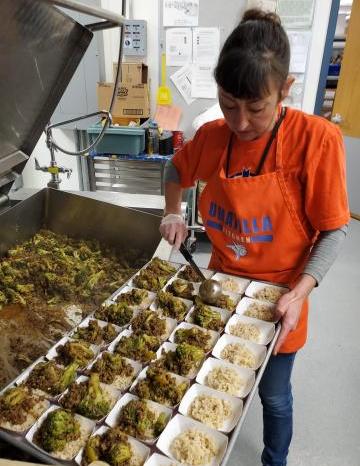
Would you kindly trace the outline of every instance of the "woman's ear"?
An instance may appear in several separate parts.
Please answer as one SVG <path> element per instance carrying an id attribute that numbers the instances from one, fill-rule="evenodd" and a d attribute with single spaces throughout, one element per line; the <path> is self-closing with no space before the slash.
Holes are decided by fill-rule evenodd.
<path id="1" fill-rule="evenodd" d="M 280 99 L 281 101 L 288 97 L 289 93 L 290 93 L 290 89 L 295 80 L 295 78 L 296 77 L 289 75 L 286 80 L 280 92 Z"/>

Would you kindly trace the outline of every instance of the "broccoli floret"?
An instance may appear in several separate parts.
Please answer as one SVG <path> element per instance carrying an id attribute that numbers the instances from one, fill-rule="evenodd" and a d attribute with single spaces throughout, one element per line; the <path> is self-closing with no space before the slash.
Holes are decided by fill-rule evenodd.
<path id="1" fill-rule="evenodd" d="M 118 443 L 113 445 L 108 453 L 105 458 L 108 463 L 112 466 L 121 466 L 125 464 L 130 460 L 132 456 L 132 452 L 131 447 L 129 443 Z"/>
<path id="2" fill-rule="evenodd" d="M 92 437 L 88 440 L 84 449 L 84 459 L 86 464 L 88 464 L 92 463 L 92 462 L 100 459 L 100 455 L 101 439 L 99 435 L 97 435 Z"/>
<path id="3" fill-rule="evenodd" d="M 99 377 L 99 373 L 92 373 L 88 382 L 87 392 L 81 401 L 77 408 L 78 413 L 83 415 L 91 419 L 100 419 L 108 413 L 110 409 L 110 401 L 108 397 L 102 389 L 100 385 Z"/>
<path id="4" fill-rule="evenodd" d="M 58 383 L 58 385 L 57 392 L 60 393 L 66 390 L 73 381 L 75 380 L 76 376 L 76 372 L 78 368 L 78 364 L 76 363 L 72 363 L 66 367 Z"/>
<path id="5" fill-rule="evenodd" d="M 58 409 L 49 413 L 47 417 L 42 424 L 38 432 L 38 441 L 44 450 L 48 452 L 62 451 L 68 442 L 78 439 L 80 436 L 80 424 L 70 412 L 62 409 Z"/>

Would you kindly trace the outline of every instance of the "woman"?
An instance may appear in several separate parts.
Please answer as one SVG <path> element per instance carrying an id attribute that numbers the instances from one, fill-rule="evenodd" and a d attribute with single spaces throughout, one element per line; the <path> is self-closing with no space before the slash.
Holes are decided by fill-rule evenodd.
<path id="1" fill-rule="evenodd" d="M 225 119 L 208 123 L 201 127 L 192 141 L 176 154 L 167 168 L 165 189 L 166 207 L 160 230 L 165 239 L 178 247 L 188 234 L 180 213 L 180 206 L 183 189 L 191 187 L 199 179 L 207 183 L 200 200 L 199 208 L 213 250 L 209 267 L 220 271 L 288 285 L 291 289 L 278 301 L 276 310 L 282 321 L 282 329 L 277 343 L 259 387 L 259 392 L 263 406 L 264 436 L 263 465 L 285 465 L 292 434 L 292 399 L 290 377 L 296 353 L 305 343 L 307 333 L 308 295 L 321 280 L 335 259 L 341 242 L 345 238 L 349 214 L 346 191 L 344 152 L 342 137 L 337 128 L 322 118 L 281 106 L 281 102 L 288 96 L 293 80 L 289 75 L 290 52 L 288 39 L 277 15 L 256 10 L 248 10 L 240 23 L 229 36 L 221 52 L 215 72 L 218 89 L 219 102 Z"/>

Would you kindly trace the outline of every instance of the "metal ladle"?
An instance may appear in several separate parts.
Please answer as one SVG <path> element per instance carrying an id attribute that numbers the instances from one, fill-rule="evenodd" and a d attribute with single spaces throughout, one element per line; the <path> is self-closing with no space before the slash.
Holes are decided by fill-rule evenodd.
<path id="1" fill-rule="evenodd" d="M 201 280 L 201 284 L 199 290 L 199 295 L 201 299 L 205 302 L 209 304 L 215 304 L 216 300 L 221 294 L 222 290 L 221 285 L 218 281 L 211 279 L 206 279 L 202 272 L 194 261 L 192 256 L 190 252 L 183 243 L 180 246 L 179 251 L 187 261 L 191 267 L 197 274 Z"/>

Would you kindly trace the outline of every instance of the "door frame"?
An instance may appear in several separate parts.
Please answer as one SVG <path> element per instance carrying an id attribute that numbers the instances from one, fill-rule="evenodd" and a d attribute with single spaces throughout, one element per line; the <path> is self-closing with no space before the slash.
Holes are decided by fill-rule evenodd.
<path id="1" fill-rule="evenodd" d="M 329 66 L 333 48 L 333 44 L 340 5 L 340 0 L 333 0 L 331 6 L 328 26 L 324 49 L 323 57 L 321 67 L 316 98 L 314 110 L 314 114 L 321 115 L 321 112 L 323 104 L 326 85 L 327 78 L 329 69 Z"/>

